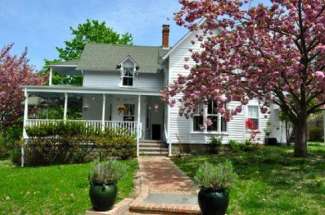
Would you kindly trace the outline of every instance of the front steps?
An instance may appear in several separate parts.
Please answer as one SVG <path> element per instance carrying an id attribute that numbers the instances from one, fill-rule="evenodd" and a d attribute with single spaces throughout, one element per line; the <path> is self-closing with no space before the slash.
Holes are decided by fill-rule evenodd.
<path id="1" fill-rule="evenodd" d="M 168 148 L 167 144 L 166 144 L 161 141 L 157 140 L 141 140 L 139 144 L 139 151 L 140 155 L 145 156 L 168 156 Z"/>

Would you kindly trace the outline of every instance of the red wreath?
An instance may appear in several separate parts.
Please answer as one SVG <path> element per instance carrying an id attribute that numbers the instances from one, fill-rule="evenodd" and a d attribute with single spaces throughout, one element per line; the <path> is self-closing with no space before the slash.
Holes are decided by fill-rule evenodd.
<path id="1" fill-rule="evenodd" d="M 250 129 L 251 130 L 256 130 L 257 128 L 257 126 L 253 119 L 249 118 L 248 118 L 245 123 L 246 124 L 246 128 Z"/>

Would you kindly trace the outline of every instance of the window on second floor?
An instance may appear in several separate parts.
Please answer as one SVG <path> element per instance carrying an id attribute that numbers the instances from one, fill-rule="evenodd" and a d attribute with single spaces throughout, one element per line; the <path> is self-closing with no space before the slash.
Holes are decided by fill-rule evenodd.
<path id="1" fill-rule="evenodd" d="M 121 77 L 122 81 L 122 86 L 133 86 L 134 78 L 135 65 L 134 64 L 131 60 L 127 59 L 122 65 L 122 73 Z"/>

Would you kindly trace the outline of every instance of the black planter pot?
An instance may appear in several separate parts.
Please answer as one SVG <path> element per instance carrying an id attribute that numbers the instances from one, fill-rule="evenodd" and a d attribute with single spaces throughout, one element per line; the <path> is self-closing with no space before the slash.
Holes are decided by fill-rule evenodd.
<path id="1" fill-rule="evenodd" d="M 219 190 L 217 191 L 210 188 L 201 188 L 201 189 L 198 195 L 198 200 L 202 215 L 223 215 L 225 214 L 228 207 L 229 200 L 229 196 L 227 191 L 223 190 Z"/>
<path id="2" fill-rule="evenodd" d="M 107 185 L 103 184 L 90 184 L 90 188 L 89 193 L 92 205 L 94 210 L 97 211 L 106 211 L 110 209 L 111 209 L 115 202 L 117 195 L 117 187 L 115 183 Z"/>

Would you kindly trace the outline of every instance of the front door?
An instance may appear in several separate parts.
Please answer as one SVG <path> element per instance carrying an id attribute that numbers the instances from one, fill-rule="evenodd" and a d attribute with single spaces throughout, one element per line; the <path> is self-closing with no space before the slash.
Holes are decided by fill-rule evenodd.
<path id="1" fill-rule="evenodd" d="M 161 102 L 159 97 L 149 97 L 147 101 L 146 122 L 146 138 L 148 139 L 157 140 L 161 140 L 163 136 L 163 130 L 164 110 L 162 102 Z"/>
<path id="2" fill-rule="evenodd" d="M 155 140 L 161 140 L 161 125 L 159 124 L 152 124 L 152 139 Z"/>

